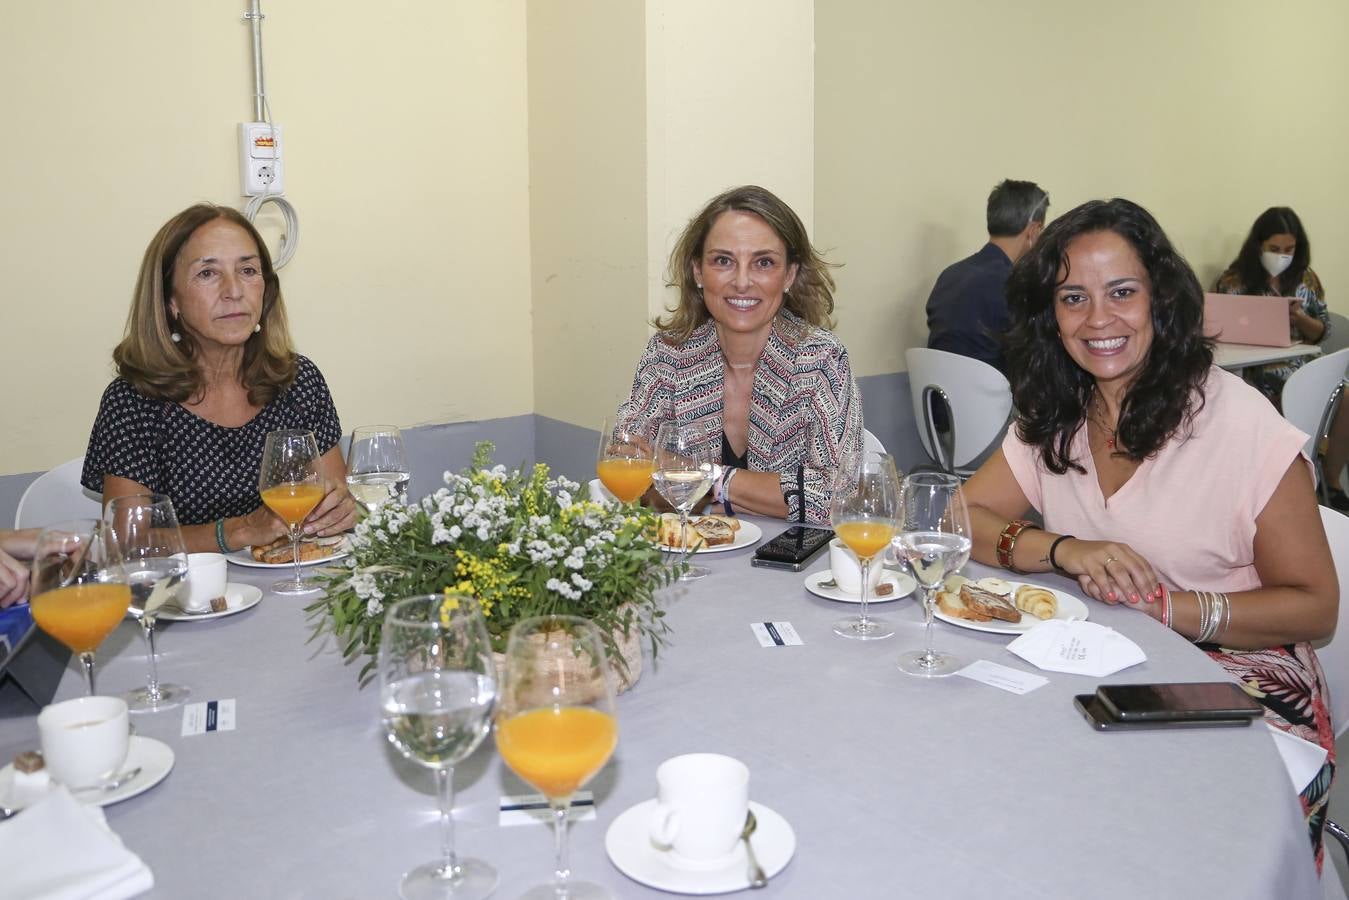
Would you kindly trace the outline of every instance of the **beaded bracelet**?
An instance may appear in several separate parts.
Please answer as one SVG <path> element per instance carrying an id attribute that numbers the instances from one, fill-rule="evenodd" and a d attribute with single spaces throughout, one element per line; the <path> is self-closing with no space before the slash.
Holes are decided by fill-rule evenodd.
<path id="1" fill-rule="evenodd" d="M 222 554 L 228 554 L 231 552 L 226 543 L 224 532 L 224 528 L 225 518 L 218 518 L 215 524 L 215 528 L 217 544 L 219 549 Z"/>
<path id="2" fill-rule="evenodd" d="M 1014 548 L 1021 533 L 1028 528 L 1034 529 L 1039 528 L 1031 522 L 1023 519 L 1016 519 L 1008 522 L 1001 532 L 996 545 L 996 558 L 999 565 L 1008 570 L 1018 574 L 1025 573 L 1015 567 L 1012 560 Z"/>

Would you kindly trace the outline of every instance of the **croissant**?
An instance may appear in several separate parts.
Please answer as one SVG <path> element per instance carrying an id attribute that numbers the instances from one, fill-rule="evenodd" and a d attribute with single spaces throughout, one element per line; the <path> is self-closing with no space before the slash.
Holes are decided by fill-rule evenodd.
<path id="1" fill-rule="evenodd" d="M 1026 584 L 1017 588 L 1014 597 L 1015 604 L 1017 608 L 1042 620 L 1052 619 L 1057 613 L 1057 599 L 1053 592 L 1044 588 Z"/>

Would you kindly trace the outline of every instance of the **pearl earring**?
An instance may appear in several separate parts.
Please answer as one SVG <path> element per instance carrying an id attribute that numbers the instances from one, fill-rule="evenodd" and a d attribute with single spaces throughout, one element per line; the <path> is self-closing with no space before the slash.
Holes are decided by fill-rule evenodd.
<path id="1" fill-rule="evenodd" d="M 258 324 L 255 324 L 255 328 L 253 330 L 255 334 L 261 332 L 261 327 L 260 323 L 256 323 Z"/>
<path id="2" fill-rule="evenodd" d="M 702 290 L 704 285 L 700 282 L 696 282 L 696 285 L 697 289 Z"/>
<path id="3" fill-rule="evenodd" d="M 180 343 L 182 338 L 180 333 L 176 331 L 171 333 L 171 340 L 175 343 Z"/>

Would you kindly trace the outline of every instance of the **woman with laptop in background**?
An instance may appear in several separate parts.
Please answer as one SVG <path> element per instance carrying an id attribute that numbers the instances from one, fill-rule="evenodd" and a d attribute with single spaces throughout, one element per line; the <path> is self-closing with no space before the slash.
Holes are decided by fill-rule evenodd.
<path id="1" fill-rule="evenodd" d="M 1310 266 L 1310 247 L 1305 231 L 1297 214 L 1289 207 L 1271 207 L 1256 219 L 1237 256 L 1217 281 L 1215 291 L 1228 294 L 1289 297 L 1290 337 L 1297 342 L 1320 343 L 1328 334 L 1329 318 L 1321 282 Z M 1304 356 L 1276 363 L 1245 369 L 1245 377 L 1279 408 L 1282 389 L 1289 376 L 1306 361 Z"/>

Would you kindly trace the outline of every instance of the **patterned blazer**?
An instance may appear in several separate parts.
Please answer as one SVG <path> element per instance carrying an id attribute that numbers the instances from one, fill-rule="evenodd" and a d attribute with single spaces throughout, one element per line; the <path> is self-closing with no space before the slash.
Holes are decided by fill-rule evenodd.
<path id="1" fill-rule="evenodd" d="M 804 499 L 806 522 L 828 523 L 833 479 L 841 453 L 861 447 L 862 411 L 860 394 L 851 372 L 847 351 L 832 333 L 811 326 L 784 309 L 774 320 L 772 331 L 756 369 L 749 411 L 747 459 L 751 470 L 778 473 L 791 520 L 798 520 Z M 697 328 L 683 345 L 668 345 L 661 334 L 653 336 L 639 362 L 629 398 L 619 409 L 618 420 L 654 439 L 662 421 L 710 423 L 707 446 L 697 448 L 700 458 L 720 461 L 723 408 L 723 358 L 714 324 L 710 321 Z"/>

